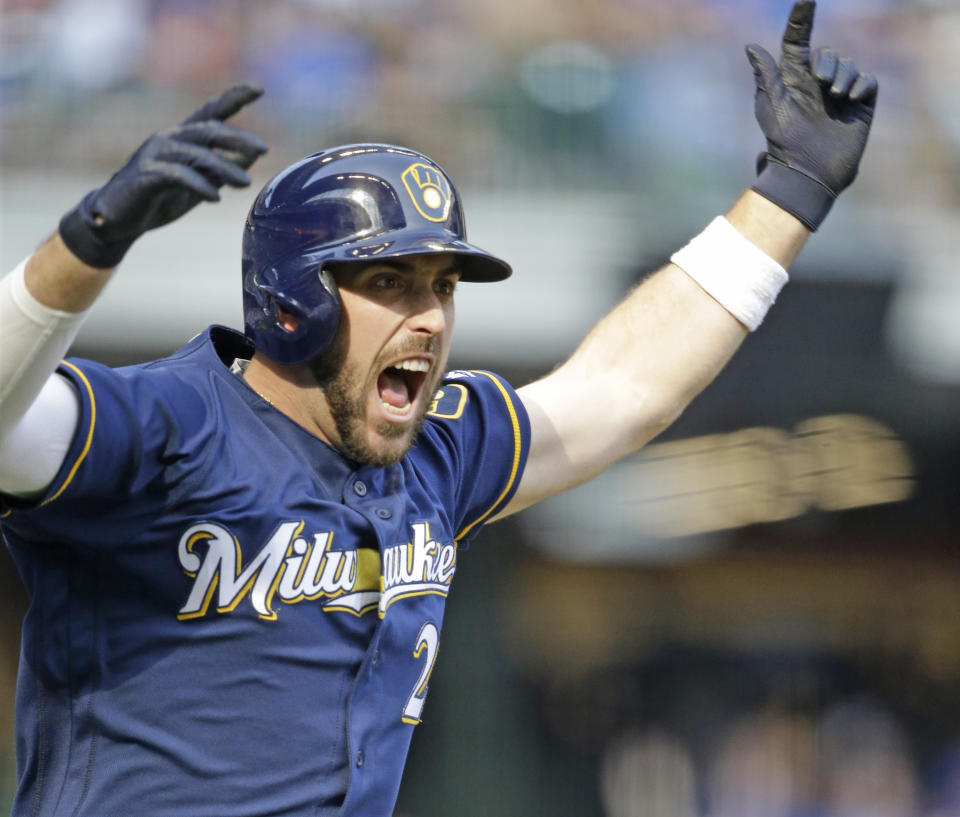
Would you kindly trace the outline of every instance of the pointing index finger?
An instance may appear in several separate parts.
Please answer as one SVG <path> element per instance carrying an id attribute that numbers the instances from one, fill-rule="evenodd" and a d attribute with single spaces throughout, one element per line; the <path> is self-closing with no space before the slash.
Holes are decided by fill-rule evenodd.
<path id="1" fill-rule="evenodd" d="M 264 89 L 259 85 L 252 83 L 244 83 L 233 86 L 221 94 L 209 100 L 182 123 L 183 124 L 213 119 L 222 120 L 227 119 L 258 98 L 264 93 Z"/>
<path id="2" fill-rule="evenodd" d="M 812 0 L 800 0 L 793 6 L 783 39 L 782 48 L 782 62 L 791 63 L 798 67 L 808 67 L 810 59 L 810 42 L 816 3 Z"/>

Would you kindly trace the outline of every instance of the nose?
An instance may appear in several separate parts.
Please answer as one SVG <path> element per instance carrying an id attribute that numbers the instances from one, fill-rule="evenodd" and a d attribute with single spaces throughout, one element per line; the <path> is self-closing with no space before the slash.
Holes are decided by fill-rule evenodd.
<path id="1" fill-rule="evenodd" d="M 447 328 L 449 318 L 447 309 L 452 309 L 452 304 L 445 303 L 431 287 L 418 287 L 411 300 L 410 310 L 407 320 L 408 326 L 413 332 L 434 336 L 441 336 Z"/>

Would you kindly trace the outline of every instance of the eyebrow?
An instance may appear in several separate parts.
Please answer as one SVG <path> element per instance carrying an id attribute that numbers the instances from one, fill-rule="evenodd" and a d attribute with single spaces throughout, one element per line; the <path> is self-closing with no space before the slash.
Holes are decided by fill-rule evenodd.
<path id="1" fill-rule="evenodd" d="M 402 258 L 393 258 L 380 261 L 375 261 L 371 262 L 371 266 L 383 266 L 395 269 L 399 272 L 411 274 L 416 271 L 416 262 L 406 260 Z M 434 272 L 439 276 L 443 276 L 457 274 L 462 274 L 459 266 L 454 260 L 449 265 L 441 268 Z"/>
<path id="2" fill-rule="evenodd" d="M 349 262 L 339 262 L 335 261 L 330 263 L 331 270 L 337 278 L 338 285 L 349 287 L 360 275 L 364 275 L 374 268 L 391 270 L 402 275 L 414 275 L 416 262 L 399 258 L 384 259 L 371 260 L 364 264 L 359 265 Z M 462 274 L 459 264 L 452 258 L 450 265 L 440 269 L 433 273 L 435 278 L 441 278 L 449 276 L 455 276 L 459 279 Z"/>

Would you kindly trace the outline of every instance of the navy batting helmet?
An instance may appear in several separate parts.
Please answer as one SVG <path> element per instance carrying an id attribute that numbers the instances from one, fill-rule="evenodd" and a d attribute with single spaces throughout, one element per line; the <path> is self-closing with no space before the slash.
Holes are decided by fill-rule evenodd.
<path id="1" fill-rule="evenodd" d="M 508 264 L 466 241 L 464 217 L 458 194 L 443 169 L 425 155 L 406 148 L 380 144 L 356 144 L 335 148 L 306 157 L 275 176 L 258 195 L 247 216 L 242 249 L 243 294 L 245 331 L 260 351 L 279 363 L 302 364 L 322 351 L 331 342 L 339 322 L 341 307 L 336 285 L 325 265 L 332 261 L 364 261 L 443 252 L 456 255 L 462 281 L 498 281 L 512 274 Z M 299 326 L 292 332 L 281 326 L 278 306 L 297 317 Z"/>

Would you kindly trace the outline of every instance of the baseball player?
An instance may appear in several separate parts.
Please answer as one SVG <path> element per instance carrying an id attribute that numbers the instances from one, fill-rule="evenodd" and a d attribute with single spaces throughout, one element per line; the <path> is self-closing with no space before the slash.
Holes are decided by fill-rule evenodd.
<path id="1" fill-rule="evenodd" d="M 511 275 L 507 263 L 466 241 L 461 200 L 443 168 L 415 150 L 378 144 L 348 145 L 308 156 L 272 178 L 251 206 L 243 238 L 244 334 L 213 325 L 168 358 L 117 370 L 79 358 L 61 361 L 87 311 L 136 237 L 218 197 L 219 187 L 248 185 L 247 169 L 266 148 L 258 138 L 225 122 L 261 94 L 253 85 L 233 87 L 180 124 L 151 136 L 113 177 L 62 218 L 57 233 L 0 283 L 0 521 L 6 543 L 29 591 L 16 702 L 18 769 L 15 815 L 95 817 L 389 816 L 393 810 L 412 733 L 421 718 L 459 552 L 485 524 L 590 478 L 662 431 L 712 378 L 760 321 L 787 278 L 785 269 L 856 174 L 873 113 L 878 83 L 829 49 L 809 50 L 814 4 L 803 1 L 793 7 L 778 62 L 758 45 L 746 49 L 756 77 L 756 115 L 767 142 L 754 186 L 597 325 L 565 365 L 517 391 L 491 371 L 445 371 L 454 319 L 454 291 L 459 281 L 494 282 Z"/>

